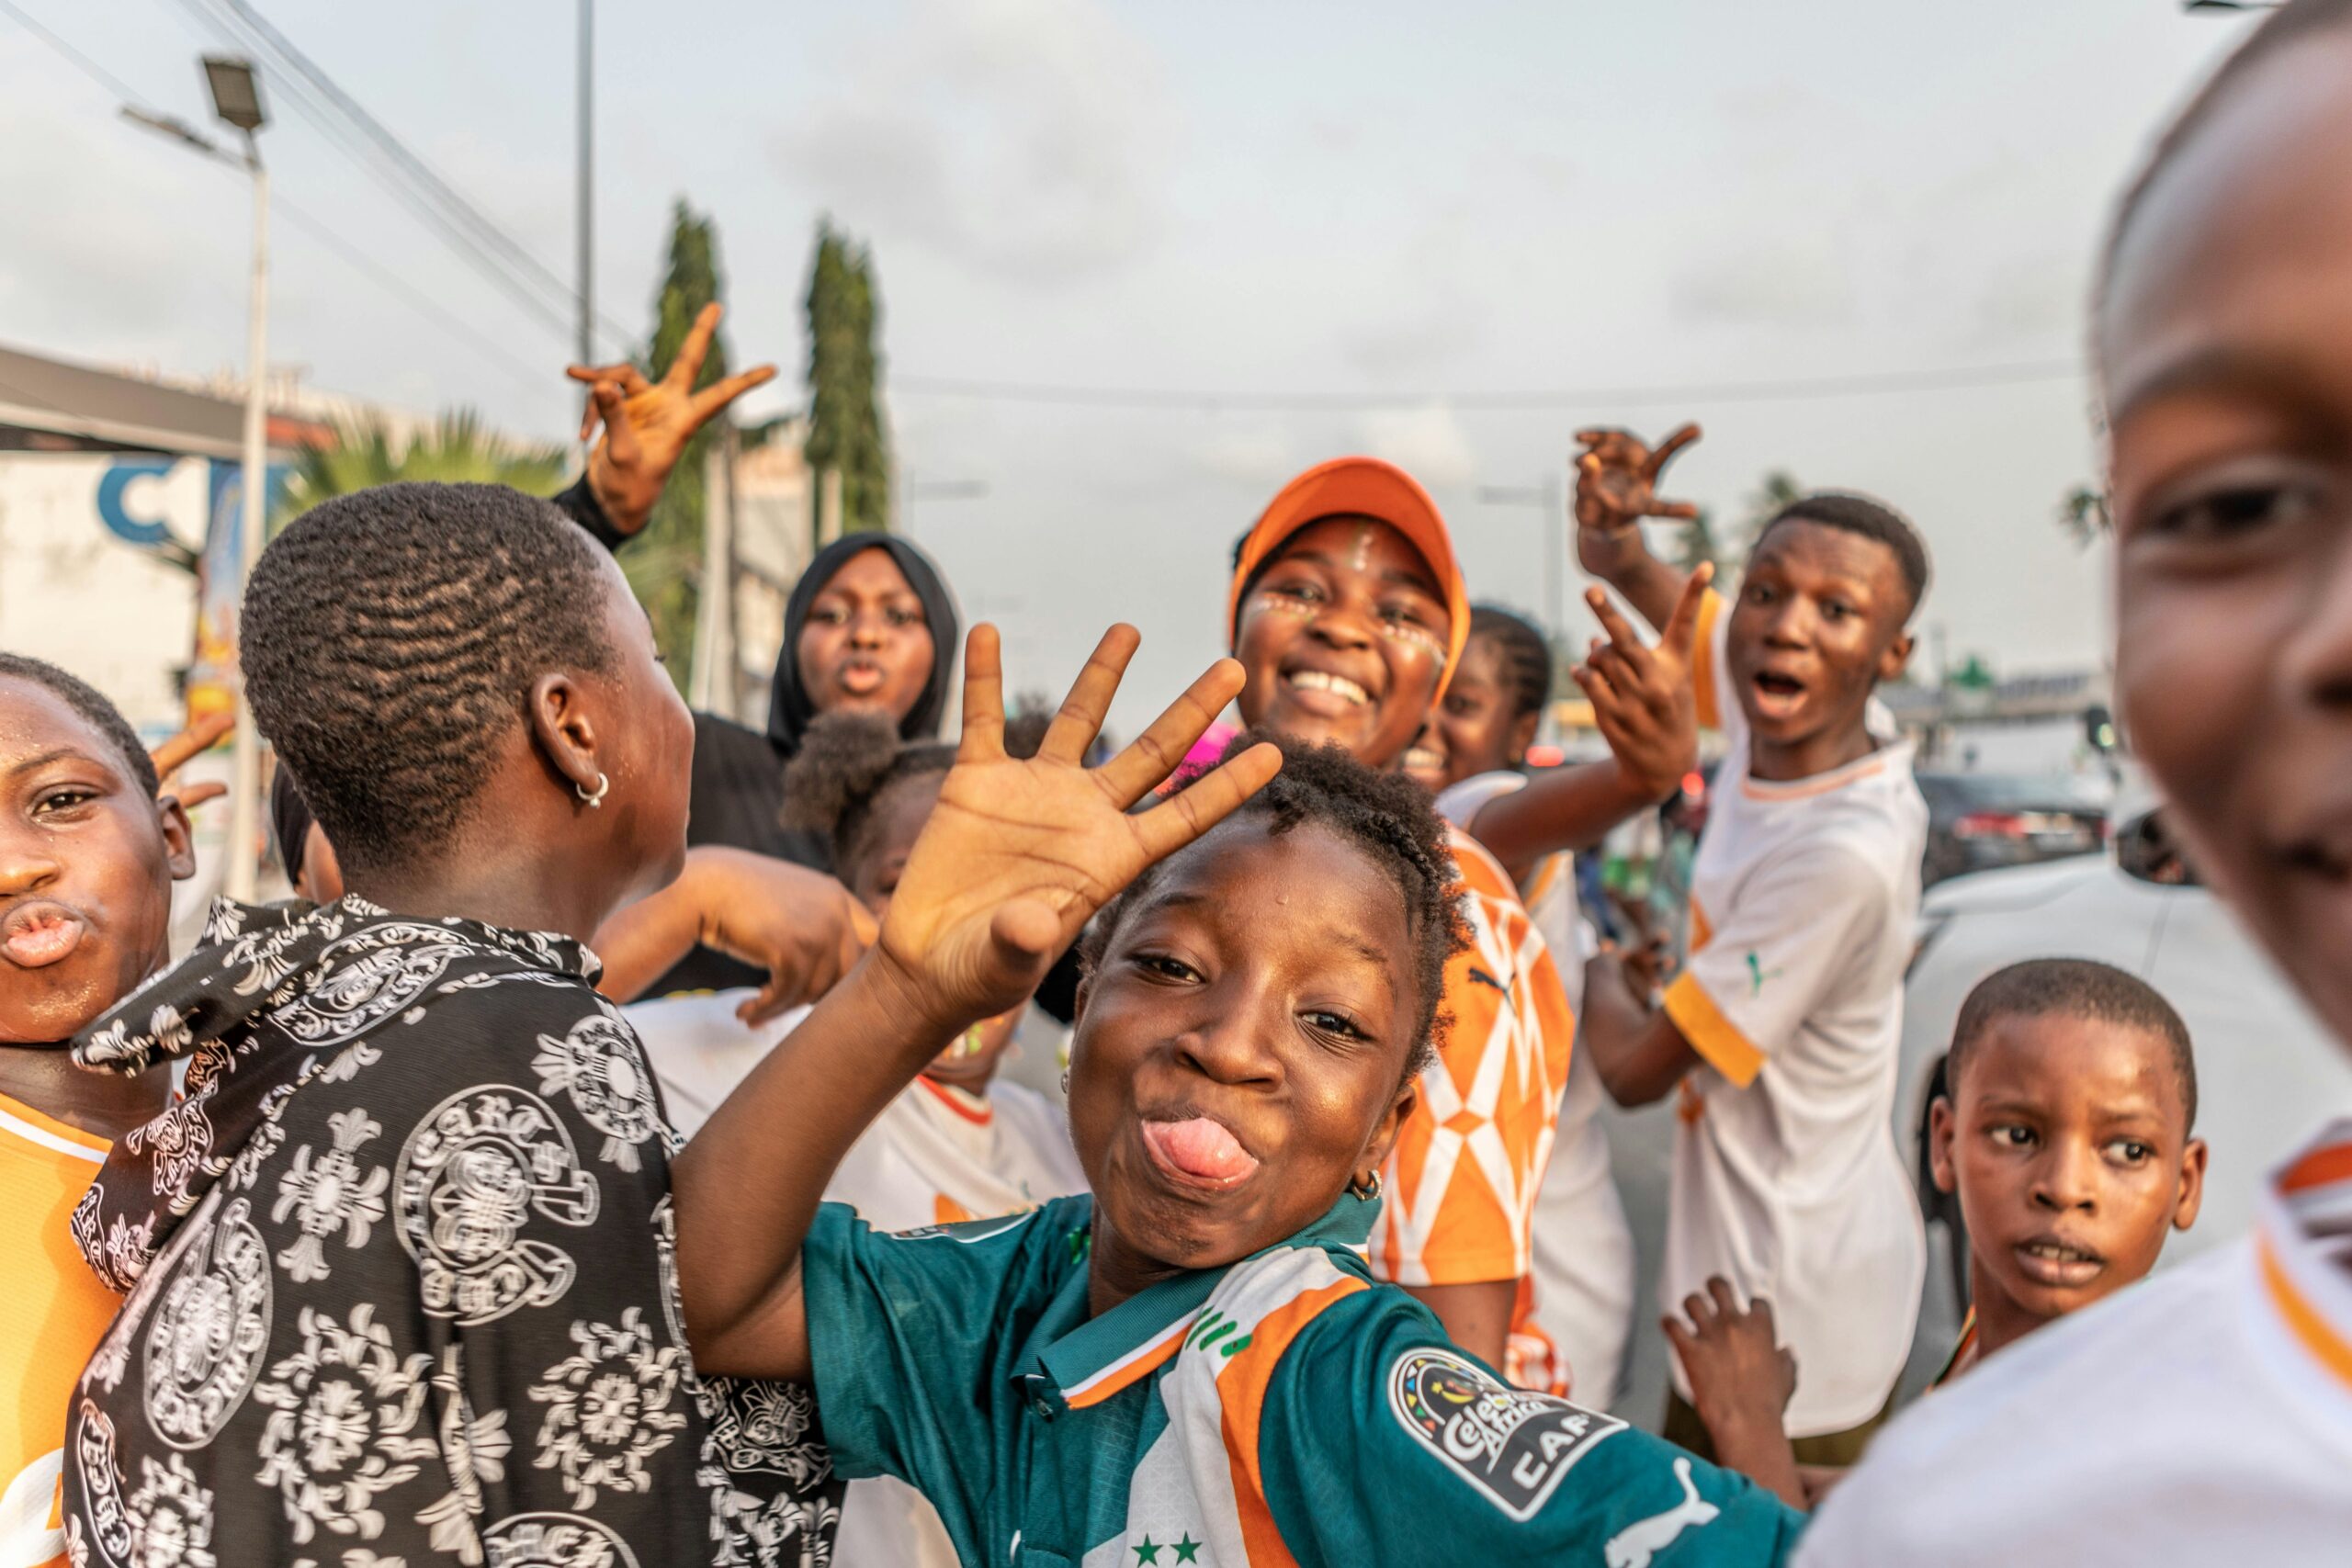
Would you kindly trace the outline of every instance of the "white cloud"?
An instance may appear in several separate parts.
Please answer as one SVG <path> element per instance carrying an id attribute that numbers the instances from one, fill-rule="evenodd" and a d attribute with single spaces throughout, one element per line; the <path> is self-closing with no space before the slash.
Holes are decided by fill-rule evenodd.
<path id="1" fill-rule="evenodd" d="M 922 0 L 906 22 L 852 58 L 837 75 L 837 89 L 776 139 L 777 155 L 853 231 L 930 243 L 953 259 L 1041 287 L 1115 268 L 1142 254 L 1161 228 L 1160 182 L 1170 120 L 1155 61 L 1095 0 Z"/>

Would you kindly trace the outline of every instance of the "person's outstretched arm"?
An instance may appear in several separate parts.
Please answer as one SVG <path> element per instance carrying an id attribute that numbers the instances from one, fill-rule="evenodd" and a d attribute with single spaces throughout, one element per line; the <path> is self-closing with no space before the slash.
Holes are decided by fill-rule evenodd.
<path id="1" fill-rule="evenodd" d="M 616 1003 L 631 1001 L 699 944 L 768 972 L 768 981 L 737 1010 L 743 1022 L 756 1026 L 821 995 L 840 980 L 876 935 L 873 917 L 836 879 L 820 872 L 742 849 L 709 844 L 688 850 L 684 869 L 669 886 L 614 913 L 594 934 L 591 946 L 605 964 L 596 988 Z"/>
<path id="2" fill-rule="evenodd" d="M 1619 823 L 1668 797 L 1696 764 L 1698 728 L 1692 678 L 1694 638 L 1713 569 L 1703 567 L 1685 580 L 1656 646 L 1647 646 L 1597 587 L 1588 600 L 1608 637 L 1595 641 L 1573 677 L 1593 705 L 1597 724 L 1611 751 L 1609 761 L 1548 770 L 1532 775 L 1522 788 L 1497 795 L 1480 807 L 1466 829 L 1519 878 L 1546 853 L 1589 849 Z"/>
<path id="3" fill-rule="evenodd" d="M 724 310 L 715 302 L 705 307 L 662 378 L 653 382 L 631 363 L 567 367 L 567 376 L 589 387 L 579 438 L 585 443 L 604 425 L 580 480 L 553 499 L 558 505 L 608 548 L 615 548 L 642 530 L 685 447 L 703 427 L 742 394 L 775 378 L 773 364 L 755 367 L 696 390 L 695 386 Z"/>
<path id="4" fill-rule="evenodd" d="M 956 762 L 902 874 L 874 948 L 721 1105 L 674 1162 L 679 1269 L 688 1331 L 698 1371 L 803 1381 L 812 1372 L 799 1256 L 826 1184 L 851 1144 L 934 1055 L 938 1043 L 1024 998 L 1095 910 L 1148 864 L 1197 839 L 1275 774 L 1280 751 L 1257 745 L 1148 812 L 1129 812 L 1170 771 L 1242 685 L 1240 665 L 1221 659 L 1129 746 L 1097 769 L 1082 765 L 1139 638 L 1132 626 L 1113 626 L 1069 692 L 1035 759 L 1012 760 L 1002 748 L 1003 705 L 997 631 L 986 624 L 974 627 L 966 649 L 963 732 Z"/>
<path id="5" fill-rule="evenodd" d="M 1576 437 L 1586 449 L 1577 458 L 1574 504 L 1579 563 L 1586 571 L 1614 588 L 1655 628 L 1664 629 L 1684 588 L 1685 574 L 1651 555 L 1640 525 L 1645 517 L 1688 520 L 1699 515 L 1695 504 L 1658 499 L 1655 487 L 1666 466 L 1682 449 L 1701 437 L 1696 423 L 1685 423 L 1653 449 L 1629 432 L 1618 429 L 1587 429 Z"/>

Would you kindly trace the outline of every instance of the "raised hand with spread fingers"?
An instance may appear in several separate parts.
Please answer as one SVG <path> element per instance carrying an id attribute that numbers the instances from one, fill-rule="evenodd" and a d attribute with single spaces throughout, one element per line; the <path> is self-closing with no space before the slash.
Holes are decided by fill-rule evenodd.
<path id="1" fill-rule="evenodd" d="M 808 1376 L 808 1337 L 798 1282 L 799 1251 L 826 1184 L 854 1140 L 935 1055 L 938 1042 L 1023 999 L 1094 912 L 1148 865 L 1197 840 L 1272 777 L 1281 765 L 1276 747 L 1257 745 L 1147 811 L 1133 809 L 1182 760 L 1243 684 L 1240 665 L 1220 659 L 1134 741 L 1099 768 L 1083 763 L 1140 637 L 1130 626 L 1112 627 L 1070 690 L 1034 759 L 1012 759 L 1003 749 L 1003 695 L 997 630 L 986 624 L 975 627 L 966 644 L 963 729 L 956 760 L 900 875 L 874 947 L 717 1111 L 673 1165 L 686 1320 L 697 1366 L 705 1371 L 792 1379 Z"/>
<path id="2" fill-rule="evenodd" d="M 643 527 L 688 442 L 710 421 L 742 394 L 775 378 L 776 367 L 767 363 L 723 378 L 699 390 L 695 388 L 724 310 L 716 301 L 704 308 L 663 377 L 650 380 L 636 365 L 569 366 L 565 374 L 589 387 L 579 438 L 588 442 L 601 423 L 605 433 L 589 454 L 587 482 L 610 523 L 622 535 L 634 535 Z"/>

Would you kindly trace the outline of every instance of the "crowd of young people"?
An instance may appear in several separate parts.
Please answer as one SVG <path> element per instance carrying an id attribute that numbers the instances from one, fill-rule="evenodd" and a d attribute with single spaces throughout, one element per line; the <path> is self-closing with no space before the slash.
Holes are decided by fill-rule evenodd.
<path id="1" fill-rule="evenodd" d="M 2352 1121 L 2232 1162 L 2279 1161 L 2256 1236 L 2147 1284 L 2168 1233 L 2194 1224 L 2207 1177 L 2188 1032 L 2144 981 L 2061 953 L 1988 976 L 1960 1015 L 1928 1141 L 1934 1179 L 1966 1216 L 1973 1310 L 1934 1390 L 1886 1424 L 1917 1311 L 1925 1247 L 1889 1122 L 1926 813 L 1873 690 L 1903 671 L 1929 562 L 1913 525 L 1869 497 L 1805 495 L 1770 520 L 1724 591 L 1649 551 L 1665 466 L 1698 433 L 1580 436 L 1575 520 L 1602 637 L 1575 671 L 1610 755 L 1577 768 L 1523 766 L 1552 683 L 1541 637 L 1471 599 L 1439 508 L 1408 473 L 1367 457 L 1320 463 L 1284 487 L 1235 547 L 1220 659 L 1124 750 L 1099 741 L 1137 634 L 1112 627 L 1052 716 L 1007 715 L 995 628 L 964 638 L 960 729 L 937 741 L 959 629 L 945 581 L 910 544 L 860 535 L 822 551 L 795 593 L 765 731 L 684 708 L 616 563 L 694 428 L 761 374 L 691 392 L 711 314 L 669 378 L 580 367 L 602 434 L 582 483 L 552 503 L 494 487 L 391 485 L 324 503 L 270 543 L 245 594 L 241 650 L 254 718 L 279 760 L 272 818 L 294 901 L 217 908 L 194 953 L 167 952 L 171 887 L 194 869 L 185 802 L 165 786 L 198 736 L 150 755 L 104 695 L 27 649 L 0 654 L 0 1550 L 25 1565 L 1059 1563 L 1784 1562 L 2342 1561 L 2352 1534 Z M 2352 735 L 2352 0 L 2290 0 L 2175 121 L 2122 204 L 2101 263 L 2092 332 L 2111 445 L 2122 710 L 2192 856 L 2335 1032 L 2352 1043 L 2344 761 Z M 1676 973 L 1594 945 L 1568 858 L 1679 788 L 1706 727 L 1724 737 Z M 1634 1317 L 1632 1242 L 1595 1113 L 1676 1100 L 1661 1303 L 1676 1378 L 1656 1437 L 1611 1407 Z M 1069 1014 L 1064 1109 L 997 1071 L 1033 999 Z"/>

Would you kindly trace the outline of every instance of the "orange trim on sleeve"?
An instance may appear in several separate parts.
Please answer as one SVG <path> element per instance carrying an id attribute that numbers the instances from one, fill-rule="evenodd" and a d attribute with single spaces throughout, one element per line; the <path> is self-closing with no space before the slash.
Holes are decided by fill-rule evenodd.
<path id="1" fill-rule="evenodd" d="M 2352 1143 L 2327 1145 L 2312 1150 L 2295 1161 L 2278 1179 L 2278 1190 L 2284 1195 L 2345 1181 L 2352 1181 Z"/>
<path id="2" fill-rule="evenodd" d="M 1246 1347 L 1234 1353 L 1217 1375 L 1225 1441 L 1234 1485 L 1236 1509 L 1250 1568 L 1276 1568 L 1296 1562 L 1283 1540 L 1265 1500 L 1259 1446 L 1265 1393 L 1276 1366 L 1306 1323 L 1335 1302 L 1368 1288 L 1363 1280 L 1349 1277 L 1301 1293 L 1263 1317 L 1251 1328 Z"/>
<path id="3" fill-rule="evenodd" d="M 1721 728 L 1715 674 L 1715 626 L 1723 606 L 1722 595 L 1711 588 L 1703 593 L 1696 622 L 1691 675 L 1698 724 L 1706 728 Z"/>
<path id="4" fill-rule="evenodd" d="M 2347 1388 L 2352 1388 L 2352 1344 L 2347 1344 L 2324 1315 L 2305 1299 L 2278 1258 L 2269 1236 L 2258 1235 L 2256 1242 L 2264 1283 L 2278 1311 L 2294 1336 L 2317 1360 Z"/>
<path id="5" fill-rule="evenodd" d="M 1688 952 L 1694 953 L 1704 948 L 1711 941 L 1713 934 L 1713 928 L 1698 898 L 1693 895 L 1689 901 L 1690 924 Z"/>
<path id="6" fill-rule="evenodd" d="M 1744 1089 L 1752 1084 L 1765 1063 L 1765 1055 L 1725 1017 L 1694 976 L 1687 971 L 1666 988 L 1662 1007 L 1693 1050 L 1734 1084 Z"/>

